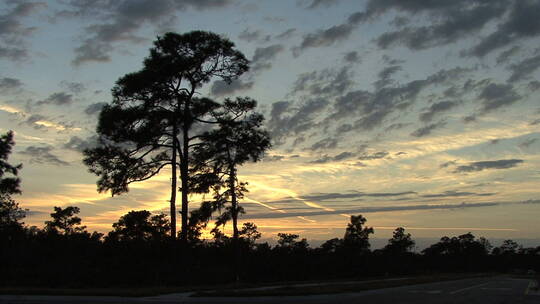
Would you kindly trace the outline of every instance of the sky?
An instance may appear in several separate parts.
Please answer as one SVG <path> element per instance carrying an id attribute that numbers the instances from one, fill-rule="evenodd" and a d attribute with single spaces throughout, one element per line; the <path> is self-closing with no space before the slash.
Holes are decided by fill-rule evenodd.
<path id="1" fill-rule="evenodd" d="M 129 193 L 114 197 L 96 191 L 96 177 L 82 164 L 82 151 L 95 143 L 95 129 L 101 106 L 112 101 L 110 91 L 119 77 L 139 70 L 155 38 L 167 32 L 211 31 L 230 39 L 251 62 L 251 69 L 230 85 L 215 80 L 200 89 L 202 94 L 221 102 L 226 97 L 248 96 L 258 101 L 258 110 L 265 115 L 273 146 L 262 161 L 239 168 L 240 179 L 248 182 L 249 192 L 242 203 L 246 211 L 240 222 L 255 222 L 266 239 L 274 238 L 278 232 L 295 233 L 315 242 L 342 236 L 351 215 L 362 214 L 375 229 L 375 238 L 388 238 L 395 227 L 404 227 L 416 238 L 437 238 L 468 233 L 495 239 L 527 239 L 540 243 L 540 154 L 540 0 L 459 0 L 451 1 L 349 0 L 53 0 L 47 1 L 3 0 L 0 5 L 0 133 L 14 130 L 16 144 L 10 163 L 21 163 L 22 195 L 14 197 L 28 211 L 26 224 L 41 226 L 55 206 L 79 206 L 81 219 L 89 229 L 107 233 L 120 216 L 131 210 L 168 211 L 170 170 L 146 182 L 131 185 Z M 190 208 L 195 208 L 200 197 L 194 197 Z"/>

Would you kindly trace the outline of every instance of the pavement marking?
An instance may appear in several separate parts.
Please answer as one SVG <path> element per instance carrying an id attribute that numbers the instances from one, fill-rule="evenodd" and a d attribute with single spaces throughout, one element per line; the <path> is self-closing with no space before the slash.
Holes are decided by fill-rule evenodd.
<path id="1" fill-rule="evenodd" d="M 490 282 L 481 284 L 468 287 L 457 290 L 450 292 L 450 294 L 454 294 L 458 293 L 471 289 L 475 288 L 489 284 L 489 283 Z"/>

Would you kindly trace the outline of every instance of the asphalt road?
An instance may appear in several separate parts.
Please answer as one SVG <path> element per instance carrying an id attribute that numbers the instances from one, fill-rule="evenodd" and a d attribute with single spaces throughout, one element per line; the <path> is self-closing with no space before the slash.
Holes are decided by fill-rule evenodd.
<path id="1" fill-rule="evenodd" d="M 264 297 L 252 298 L 246 297 L 232 298 L 228 297 L 212 298 L 199 298 L 189 297 L 189 294 L 175 294 L 142 298 L 58 296 L 0 296 L 0 303 L 23 303 L 27 304 L 72 303 L 80 304 L 101 303 L 217 303 L 333 303 L 361 304 L 368 303 L 386 304 L 411 303 L 441 304 L 443 303 L 490 304 L 510 303 L 514 304 L 531 303 L 540 303 L 540 293 L 532 291 L 528 288 L 531 281 L 526 279 L 519 279 L 504 277 L 490 277 L 488 278 L 479 278 L 414 285 L 342 294 L 305 296 Z"/>

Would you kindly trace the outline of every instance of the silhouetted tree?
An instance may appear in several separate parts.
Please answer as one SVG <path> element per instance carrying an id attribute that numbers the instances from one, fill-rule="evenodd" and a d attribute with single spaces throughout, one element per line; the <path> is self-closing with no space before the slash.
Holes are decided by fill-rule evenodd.
<path id="1" fill-rule="evenodd" d="M 493 254 L 498 255 L 500 254 L 507 255 L 515 254 L 520 246 L 519 245 L 518 243 L 510 239 L 506 239 L 508 240 L 504 240 L 501 246 L 497 247 L 493 249 Z"/>
<path id="2" fill-rule="evenodd" d="M 256 101 L 247 97 L 234 100 L 227 99 L 220 110 L 213 112 L 219 127 L 211 131 L 205 132 L 201 137 L 201 144 L 196 149 L 194 154 L 198 160 L 206 166 L 210 160 L 214 172 L 225 182 L 219 185 L 226 186 L 226 191 L 219 193 L 220 187 L 214 188 L 218 193 L 216 199 L 222 206 L 225 202 L 230 202 L 230 206 L 226 207 L 225 212 L 221 215 L 220 224 L 224 224 L 228 219 L 232 219 L 233 229 L 233 241 L 237 241 L 239 236 L 238 221 L 238 215 L 242 210 L 237 203 L 247 191 L 246 187 L 247 183 L 239 183 L 237 176 L 238 167 L 249 161 L 255 162 L 261 159 L 264 153 L 271 146 L 268 132 L 261 127 L 265 117 L 261 114 L 254 112 Z"/>
<path id="3" fill-rule="evenodd" d="M 369 251 L 370 246 L 369 239 L 369 235 L 374 233 L 373 227 L 363 227 L 367 220 L 361 215 L 356 216 L 352 215 L 349 223 L 346 229 L 343 241 L 344 247 L 349 250 L 362 252 Z"/>
<path id="4" fill-rule="evenodd" d="M 152 216 L 150 212 L 146 210 L 140 211 L 131 211 L 121 217 L 117 222 L 112 225 L 114 230 L 108 233 L 106 237 L 106 241 L 140 241 L 161 240 L 165 238 L 170 228 L 170 224 L 165 215 L 161 214 Z"/>
<path id="5" fill-rule="evenodd" d="M 80 233 L 85 232 L 86 226 L 81 226 L 81 218 L 74 215 L 80 212 L 79 207 L 69 206 L 64 209 L 60 207 L 54 207 L 55 212 L 50 214 L 53 220 L 45 222 L 45 229 L 50 232 L 57 233 L 61 233 L 64 235 L 70 235 L 76 233 Z"/>
<path id="6" fill-rule="evenodd" d="M 291 252 L 304 252 L 308 249 L 309 245 L 304 237 L 298 242 L 299 235 L 295 234 L 283 233 L 278 233 L 278 237 L 277 244 L 275 248 L 282 251 Z"/>
<path id="7" fill-rule="evenodd" d="M 257 226 L 253 223 L 251 222 L 250 222 L 243 223 L 242 229 L 239 232 L 239 234 L 240 238 L 244 240 L 250 247 L 251 248 L 254 246 L 256 241 L 261 238 L 261 233 L 257 230 Z"/>
<path id="8" fill-rule="evenodd" d="M 0 194 L 8 195 L 21 193 L 20 186 L 20 179 L 16 176 L 18 175 L 18 171 L 22 168 L 22 164 L 16 165 L 12 165 L 8 163 L 8 159 L 14 145 L 15 145 L 13 132 L 10 131 L 0 136 Z M 12 176 L 4 176 L 9 173 Z"/>
<path id="9" fill-rule="evenodd" d="M 338 251 L 339 249 L 343 247 L 343 239 L 335 238 L 334 238 L 324 242 L 321 246 L 321 250 L 326 253 L 334 253 Z"/>
<path id="10" fill-rule="evenodd" d="M 415 245 L 415 243 L 412 239 L 410 233 L 405 233 L 405 229 L 401 227 L 397 227 L 393 233 L 393 238 L 389 239 L 388 243 L 383 250 L 390 254 L 397 255 L 405 253 L 411 251 Z"/>
<path id="11" fill-rule="evenodd" d="M 232 42 L 218 35 L 209 32 L 195 31 L 183 35 L 168 33 L 156 40 L 140 71 L 126 75 L 118 80 L 112 91 L 113 102 L 101 111 L 97 132 L 100 136 L 100 147 L 85 151 L 85 162 L 93 173 L 100 176 L 98 183 L 98 191 L 110 190 L 113 195 L 127 192 L 130 183 L 146 180 L 158 174 L 163 167 L 171 165 L 171 197 L 170 202 L 171 236 L 176 237 L 176 215 L 177 167 L 180 167 L 182 202 L 181 214 L 182 220 L 181 240 L 188 241 L 188 194 L 207 191 L 207 187 L 194 185 L 190 168 L 191 160 L 190 151 L 197 145 L 198 135 L 192 132 L 198 124 L 212 122 L 205 120 L 210 112 L 220 105 L 208 99 L 196 97 L 197 89 L 215 77 L 229 83 L 248 70 L 248 61 L 241 52 L 235 50 Z"/>

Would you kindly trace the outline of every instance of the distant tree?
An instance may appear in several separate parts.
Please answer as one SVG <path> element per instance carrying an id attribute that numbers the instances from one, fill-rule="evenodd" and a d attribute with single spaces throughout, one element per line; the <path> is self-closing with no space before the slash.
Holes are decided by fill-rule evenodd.
<path id="1" fill-rule="evenodd" d="M 170 227 L 170 223 L 164 214 L 162 214 L 151 216 L 150 212 L 146 210 L 140 211 L 131 211 L 124 215 L 115 223 L 113 225 L 114 230 L 108 233 L 106 237 L 106 241 L 143 241 L 160 240 L 166 238 Z"/>
<path id="2" fill-rule="evenodd" d="M 393 238 L 389 239 L 388 243 L 383 250 L 391 254 L 402 254 L 410 251 L 414 248 L 415 244 L 411 237 L 411 233 L 405 233 L 405 229 L 401 227 L 397 227 L 393 233 Z"/>
<path id="3" fill-rule="evenodd" d="M 343 239 L 335 238 L 334 238 L 324 242 L 321 246 L 321 250 L 324 252 L 329 253 L 334 253 L 338 251 L 339 249 L 343 247 Z"/>
<path id="4" fill-rule="evenodd" d="M 363 227 L 367 220 L 361 215 L 354 216 L 352 215 L 350 221 L 346 229 L 343 241 L 344 247 L 349 250 L 358 251 L 369 251 L 370 246 L 369 239 L 369 235 L 374 233 L 373 227 Z"/>
<path id="5" fill-rule="evenodd" d="M 425 255 L 433 256 L 436 255 L 465 256 L 479 256 L 486 255 L 490 251 L 486 248 L 489 244 L 484 238 L 476 239 L 474 235 L 471 232 L 451 238 L 446 236 L 441 238 L 439 242 L 434 244 L 427 248 L 422 251 Z"/>
<path id="6" fill-rule="evenodd" d="M 68 235 L 85 232 L 87 226 L 81 226 L 81 218 L 74 215 L 80 212 L 79 207 L 69 206 L 65 208 L 58 207 L 54 207 L 55 212 L 50 214 L 53 220 L 45 222 L 45 229 L 50 232 L 57 233 L 61 233 L 64 235 Z"/>
<path id="7" fill-rule="evenodd" d="M 239 236 L 244 240 L 251 245 L 254 245 L 257 240 L 261 238 L 261 233 L 257 230 L 257 226 L 253 223 L 251 222 L 250 222 L 243 223 L 242 229 L 239 232 Z"/>
<path id="8" fill-rule="evenodd" d="M 492 252 L 495 255 L 503 254 L 506 255 L 516 254 L 519 248 L 520 247 L 518 243 L 510 239 L 506 239 L 508 240 L 504 240 L 501 246 L 494 248 Z"/>
<path id="9" fill-rule="evenodd" d="M 306 239 L 304 238 L 299 241 L 298 242 L 299 235 L 295 234 L 282 233 L 278 233 L 278 238 L 277 243 L 278 243 L 275 248 L 279 250 L 283 250 L 289 252 L 300 251 L 304 251 L 308 249 L 309 245 Z"/>
<path id="10" fill-rule="evenodd" d="M 248 61 L 241 52 L 237 51 L 231 41 L 213 33 L 201 31 L 194 31 L 181 35 L 169 32 L 156 40 L 140 71 L 126 75 L 118 80 L 112 91 L 113 102 L 102 109 L 97 129 L 100 139 L 100 147 L 85 151 L 85 162 L 92 172 L 99 176 L 98 191 L 102 192 L 110 190 L 113 195 L 127 192 L 129 184 L 146 180 L 156 175 L 166 166 L 171 166 L 171 197 L 170 202 L 171 236 L 176 237 L 176 215 L 177 167 L 180 169 L 182 200 L 181 216 L 183 221 L 180 237 L 183 241 L 188 241 L 188 194 L 206 192 L 211 182 L 203 179 L 203 185 L 197 185 L 191 165 L 192 158 L 190 152 L 198 143 L 198 133 L 193 134 L 195 129 L 203 129 L 200 124 L 211 123 L 207 119 L 209 113 L 220 105 L 206 98 L 196 97 L 199 88 L 213 79 L 217 78 L 229 83 L 248 70 Z"/>

